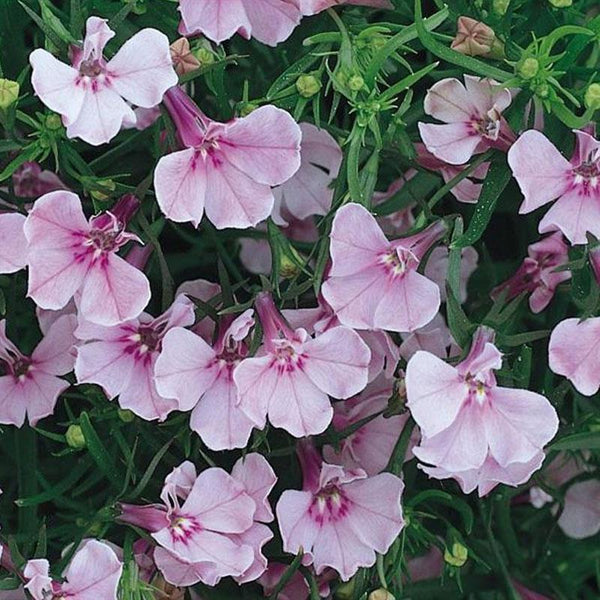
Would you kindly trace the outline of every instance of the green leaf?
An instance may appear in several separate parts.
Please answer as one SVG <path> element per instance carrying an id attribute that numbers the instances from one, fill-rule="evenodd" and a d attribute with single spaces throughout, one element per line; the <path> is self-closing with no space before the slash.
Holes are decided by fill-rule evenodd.
<path id="1" fill-rule="evenodd" d="M 463 520 L 465 531 L 469 534 L 471 533 L 474 521 L 473 511 L 466 502 L 457 497 L 442 491 L 430 489 L 422 491 L 408 501 L 406 505 L 413 508 L 423 502 L 432 503 L 430 502 L 439 503 L 452 508 L 459 512 Z"/>
<path id="2" fill-rule="evenodd" d="M 551 450 L 600 450 L 600 431 L 595 432 L 587 432 L 568 435 L 561 438 L 550 446 Z"/>
<path id="3" fill-rule="evenodd" d="M 277 600 L 279 594 L 291 579 L 301 565 L 302 561 L 303 553 L 301 550 L 296 556 L 292 562 L 285 571 L 278 582 L 273 591 L 269 597 L 269 600 Z"/>
<path id="4" fill-rule="evenodd" d="M 44 21 L 38 14 L 20 0 L 19 3 L 29 16 L 43 32 L 48 40 L 57 48 L 62 50 L 66 50 L 67 42 L 62 39 L 52 28 L 49 24 Z"/>
<path id="5" fill-rule="evenodd" d="M 380 97 L 380 100 L 385 101 L 392 98 L 401 92 L 411 87 L 428 74 L 439 66 L 439 62 L 435 62 L 407 76 L 402 79 L 383 92 Z"/>
<path id="6" fill-rule="evenodd" d="M 139 482 L 132 492 L 128 496 L 134 499 L 138 499 L 150 481 L 158 465 L 172 443 L 173 439 L 166 442 L 160 449 L 153 458 Z"/>

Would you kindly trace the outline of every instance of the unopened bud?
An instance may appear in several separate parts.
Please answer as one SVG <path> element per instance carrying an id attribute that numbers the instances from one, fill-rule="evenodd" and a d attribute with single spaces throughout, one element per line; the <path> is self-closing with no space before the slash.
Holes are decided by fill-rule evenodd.
<path id="1" fill-rule="evenodd" d="M 469 17 L 461 16 L 457 22 L 457 33 L 450 47 L 460 53 L 470 56 L 481 56 L 490 57 L 493 55 L 499 57 L 503 55 L 503 46 L 496 37 L 495 33 L 490 27 L 483 23 Z"/>
<path id="2" fill-rule="evenodd" d="M 462 567 L 466 562 L 468 558 L 468 550 L 465 546 L 458 542 L 454 542 L 451 549 L 446 548 L 444 552 L 444 561 L 450 565 L 456 567 Z"/>
<path id="3" fill-rule="evenodd" d="M 600 83 L 591 83 L 588 87 L 585 93 L 584 102 L 587 109 L 596 110 L 600 109 Z"/>
<path id="4" fill-rule="evenodd" d="M 80 426 L 72 423 L 69 427 L 66 433 L 66 441 L 69 447 L 77 449 L 81 449 L 86 447 L 86 442 L 85 437 L 82 430 Z"/>
<path id="5" fill-rule="evenodd" d="M 353 75 L 348 79 L 348 83 L 347 84 L 350 90 L 355 91 L 360 91 L 364 86 L 364 79 L 359 75 Z"/>
<path id="6" fill-rule="evenodd" d="M 551 89 L 550 85 L 546 83 L 542 83 L 535 88 L 535 94 L 540 98 L 545 99 L 549 97 L 550 95 Z"/>
<path id="7" fill-rule="evenodd" d="M 494 12 L 498 15 L 502 16 L 506 14 L 510 5 L 510 0 L 493 0 L 493 4 L 492 7 Z"/>
<path id="8" fill-rule="evenodd" d="M 18 98 L 19 94 L 20 87 L 18 82 L 7 79 L 0 79 L 0 109 L 6 109 L 16 102 Z"/>
<path id="9" fill-rule="evenodd" d="M 573 4 L 572 0 L 548 0 L 551 5 L 556 8 L 564 8 L 569 7 Z"/>
<path id="10" fill-rule="evenodd" d="M 193 54 L 199 63 L 200 67 L 212 64 L 215 60 L 215 56 L 213 52 L 209 49 L 205 47 L 201 47 L 193 50 Z"/>
<path id="11" fill-rule="evenodd" d="M 53 113 L 45 117 L 45 123 L 46 129 L 54 131 L 59 130 L 63 126 L 61 118 L 58 114 Z"/>
<path id="12" fill-rule="evenodd" d="M 96 182 L 97 188 L 90 191 L 90 195 L 96 200 L 101 201 L 105 201 L 109 199 L 111 195 L 111 193 L 115 191 L 116 185 L 114 181 L 110 179 L 104 179 Z"/>
<path id="13" fill-rule="evenodd" d="M 313 75 L 307 74 L 303 74 L 298 77 L 295 84 L 299 95 L 305 98 L 309 98 L 319 93 L 322 86 L 321 82 Z"/>
<path id="14" fill-rule="evenodd" d="M 174 68 L 177 74 L 181 76 L 187 73 L 192 72 L 200 68 L 200 63 L 190 49 L 189 41 L 184 36 L 171 44 L 170 48 L 171 56 Z"/>
<path id="15" fill-rule="evenodd" d="M 369 594 L 368 600 L 395 600 L 395 597 L 387 590 L 383 588 L 374 591 Z"/>
<path id="16" fill-rule="evenodd" d="M 354 598 L 355 584 L 355 579 L 350 579 L 349 581 L 341 584 L 337 589 L 334 597 L 338 600 L 350 600 Z"/>
<path id="17" fill-rule="evenodd" d="M 531 79 L 537 75 L 539 71 L 540 67 L 539 61 L 535 58 L 531 57 L 528 57 L 521 61 L 517 68 L 520 76 L 525 79 Z"/>
<path id="18" fill-rule="evenodd" d="M 117 413 L 119 418 L 122 422 L 129 423 L 134 421 L 135 417 L 134 413 L 132 411 L 125 409 L 118 409 Z"/>

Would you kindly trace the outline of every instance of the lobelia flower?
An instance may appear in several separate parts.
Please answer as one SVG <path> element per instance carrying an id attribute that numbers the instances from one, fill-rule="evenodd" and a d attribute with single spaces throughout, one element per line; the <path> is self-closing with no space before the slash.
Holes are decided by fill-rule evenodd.
<path id="1" fill-rule="evenodd" d="M 74 358 L 72 351 L 75 340 L 73 334 L 76 324 L 75 316 L 62 316 L 53 323 L 30 356 L 25 355 L 6 337 L 6 320 L 0 321 L 0 364 L 4 366 L 3 374 L 0 378 L 0 423 L 22 426 L 27 416 L 30 425 L 35 426 L 39 420 L 53 413 L 59 395 L 71 385 L 61 377 L 73 370 Z"/>
<path id="2" fill-rule="evenodd" d="M 40 308 L 56 310 L 63 308 L 77 292 L 81 292 L 79 307 L 81 318 L 99 325 L 112 326 L 138 316 L 150 299 L 150 285 L 145 275 L 116 254 L 120 247 L 131 241 L 141 242 L 135 235 L 125 231 L 126 224 L 138 207 L 140 202 L 132 196 L 124 196 L 112 210 L 93 217 L 88 221 L 84 215 L 79 197 L 71 192 L 57 191 L 43 196 L 36 201 L 24 224 L 24 231 L 28 243 L 29 295 Z"/>
<path id="3" fill-rule="evenodd" d="M 536 243 L 528 246 L 528 256 L 513 276 L 492 290 L 491 297 L 496 300 L 504 291 L 506 302 L 525 292 L 530 293 L 529 302 L 530 309 L 535 313 L 543 311 L 551 301 L 558 286 L 571 278 L 571 271 L 556 271 L 557 267 L 564 265 L 568 262 L 568 246 L 564 243 L 562 233 L 555 232 Z"/>
<path id="4" fill-rule="evenodd" d="M 8 274 L 16 272 L 24 268 L 27 264 L 27 240 L 24 232 L 25 216 L 16 212 L 8 212 L 4 213 L 0 213 L 0 238 L 2 242 L 0 245 L 0 274 Z"/>
<path id="5" fill-rule="evenodd" d="M 600 479 L 590 479 L 578 482 L 569 487 L 565 496 L 564 508 L 558 520 L 558 525 L 566 536 L 576 539 L 583 539 L 597 534 L 600 530 Z"/>
<path id="6" fill-rule="evenodd" d="M 256 356 L 242 360 L 233 373 L 239 396 L 239 406 L 259 429 L 265 427 L 267 414 L 272 425 L 284 429 L 297 438 L 322 433 L 332 421 L 333 411 L 328 395 L 337 398 L 348 398 L 361 391 L 367 385 L 370 350 L 355 331 L 345 327 L 335 327 L 314 338 L 310 337 L 305 329 L 292 330 L 277 309 L 270 294 L 263 292 L 256 297 L 255 305 L 263 330 L 263 344 Z"/>
<path id="7" fill-rule="evenodd" d="M 138 318 L 129 320 L 113 327 L 105 327 L 81 322 L 74 334 L 83 342 L 78 346 L 75 367 L 75 374 L 79 384 L 88 383 L 100 385 L 110 400 L 117 397 L 121 408 L 130 410 L 145 420 L 164 420 L 170 412 L 178 407 L 177 402 L 160 393 L 157 388 L 154 376 L 154 368 L 164 348 L 164 337 L 171 329 L 194 324 L 194 305 L 184 296 L 178 296 L 173 304 L 165 313 L 155 318 L 144 312 Z"/>
<path id="8" fill-rule="evenodd" d="M 175 87 L 165 95 L 165 104 L 176 126 L 179 138 L 185 149 L 164 156 L 159 160 L 154 175 L 154 184 L 158 205 L 168 218 L 177 222 L 192 222 L 197 228 L 205 211 L 208 218 L 218 229 L 250 227 L 267 218 L 273 210 L 274 200 L 271 187 L 286 182 L 300 167 L 300 129 L 288 113 L 273 106 L 262 106 L 245 117 L 225 123 L 210 122 L 181 88 Z"/>
<path id="9" fill-rule="evenodd" d="M 407 361 L 417 352 L 421 350 L 426 351 L 442 359 L 454 357 L 460 354 L 460 349 L 453 338 L 449 329 L 442 315 L 439 312 L 429 324 L 409 334 L 402 335 L 403 340 L 399 350 L 400 355 Z"/>
<path id="10" fill-rule="evenodd" d="M 264 523 L 272 521 L 273 515 L 267 498 L 276 481 L 276 476 L 264 457 L 254 452 L 237 461 L 230 476 L 221 468 L 210 468 L 197 475 L 193 464 L 187 461 L 178 467 L 166 478 L 161 497 L 163 505 L 138 506 L 121 504 L 121 521 L 147 529 L 159 545 L 154 552 L 154 558 L 165 579 L 174 586 L 189 586 L 201 581 L 208 585 L 216 585 L 222 577 L 231 576 L 241 583 L 256 579 L 266 570 L 267 562 L 260 550 L 273 535 Z"/>
<path id="11" fill-rule="evenodd" d="M 425 113 L 445 123 L 443 124 L 418 123 L 419 131 L 427 150 L 440 160 L 453 165 L 463 165 L 475 154 L 483 152 L 491 147 L 506 151 L 516 138 L 501 113 L 511 104 L 512 98 L 511 92 L 490 79 L 482 79 L 468 75 L 464 75 L 465 85 L 454 78 L 446 78 L 433 85 L 427 92 L 424 103 Z"/>
<path id="12" fill-rule="evenodd" d="M 385 235 L 390 236 L 397 236 L 405 233 L 413 227 L 415 223 L 413 212 L 414 204 L 410 205 L 392 213 L 384 215 L 378 215 L 376 218 L 378 223 Z M 377 207 L 395 196 L 418 172 L 416 169 L 409 169 L 403 176 L 395 180 L 388 186 L 387 190 L 379 192 L 377 190 L 373 195 L 372 200 L 373 208 Z"/>
<path id="13" fill-rule="evenodd" d="M 376 553 L 385 554 L 404 526 L 404 521 L 400 502 L 404 484 L 398 477 L 389 473 L 382 473 L 369 478 L 360 468 L 353 470 L 325 463 L 310 442 L 305 441 L 298 444 L 298 452 L 303 472 L 303 491 L 291 490 L 284 491 L 276 507 L 276 512 L 285 552 L 297 554 L 301 548 L 319 576 L 327 567 L 335 568 L 343 581 L 349 580 L 360 567 L 369 567 L 375 564 Z"/>
<path id="14" fill-rule="evenodd" d="M 442 302 L 447 301 L 446 285 L 449 262 L 449 251 L 447 247 L 436 247 L 432 251 L 428 259 L 424 272 L 425 276 L 436 283 L 440 290 L 440 297 Z M 479 257 L 477 251 L 471 246 L 461 249 L 461 257 L 459 279 L 459 296 L 458 300 L 463 304 L 467 298 L 467 286 L 469 278 L 476 271 Z"/>
<path id="15" fill-rule="evenodd" d="M 306 580 L 300 571 L 295 571 L 289 581 L 279 593 L 278 600 L 308 600 L 310 593 L 310 589 Z M 266 570 L 257 581 L 262 586 L 264 593 L 264 597 L 270 597 L 289 566 L 285 564 L 276 562 L 269 562 Z"/>
<path id="16" fill-rule="evenodd" d="M 411 236 L 391 241 L 387 240 L 373 216 L 361 205 L 352 203 L 344 206 L 337 211 L 333 221 L 330 251 L 332 263 L 329 276 L 322 285 L 321 293 L 342 324 L 356 329 L 383 330 L 403 332 L 412 331 L 423 326 L 433 319 L 440 306 L 440 291 L 435 283 L 416 271 L 427 250 L 445 234 L 445 225 L 440 221 Z"/>
<path id="17" fill-rule="evenodd" d="M 576 138 L 576 148 L 569 162 L 543 134 L 535 130 L 528 130 L 520 136 L 508 153 L 508 162 L 524 196 L 524 200 L 519 209 L 520 214 L 529 213 L 549 202 L 558 199 L 539 223 L 539 233 L 545 233 L 559 229 L 572 244 L 587 244 L 586 232 L 589 232 L 600 238 L 600 143 L 591 135 L 585 131 L 574 131 Z"/>
<path id="18" fill-rule="evenodd" d="M 179 0 L 179 9 L 182 19 L 180 30 L 183 35 L 200 33 L 216 43 L 220 43 L 230 38 L 237 33 L 248 40 L 252 37 L 267 45 L 274 46 L 288 38 L 302 18 L 299 0 Z"/>
<path id="19" fill-rule="evenodd" d="M 514 485 L 524 482 L 540 467 L 544 457 L 543 448 L 554 436 L 558 427 L 558 419 L 555 410 L 545 397 L 527 390 L 497 386 L 494 370 L 501 368 L 502 355 L 493 344 L 493 331 L 481 327 L 475 335 L 469 355 L 454 368 L 429 352 L 419 351 L 411 358 L 406 369 L 407 404 L 422 433 L 421 443 L 412 451 L 419 460 L 433 466 L 420 466 L 430 476 L 439 479 L 451 477 L 456 479 L 465 493 L 469 493 L 478 486 L 479 495 L 484 496 L 499 483 Z"/>
<path id="20" fill-rule="evenodd" d="M 178 79 L 172 65 L 168 38 L 156 29 L 146 28 L 136 34 L 126 42 L 110 61 L 106 61 L 103 55 L 104 47 L 116 33 L 108 27 L 106 19 L 91 16 L 86 23 L 86 35 L 81 48 L 74 49 L 72 66 L 65 65 L 45 50 L 37 49 L 32 52 L 29 59 L 33 69 L 32 84 L 36 93 L 45 105 L 61 115 L 69 138 L 79 138 L 93 145 L 106 143 L 116 136 L 125 120 L 136 122 L 133 111 L 128 102 L 141 108 L 151 108 L 160 103 L 166 90 L 177 84 Z"/>
<path id="21" fill-rule="evenodd" d="M 108 544 L 94 540 L 89 540 L 83 544 L 75 554 L 64 574 L 64 581 L 60 582 L 52 579 L 49 575 L 49 562 L 44 559 L 37 559 L 28 561 L 24 570 L 24 576 L 28 581 L 25 587 L 35 600 L 46 600 L 54 598 L 67 598 L 71 600 L 117 600 L 117 591 L 123 568 L 123 564 L 118 558 L 114 551 Z"/>
<path id="22" fill-rule="evenodd" d="M 15 195 L 24 198 L 37 198 L 42 195 L 57 190 L 67 190 L 67 187 L 53 171 L 43 170 L 37 162 L 26 162 L 13 173 L 12 177 Z"/>
<path id="23" fill-rule="evenodd" d="M 392 9 L 393 7 L 392 3 L 388 0 L 300 0 L 300 3 L 303 15 L 313 15 L 323 11 L 329 8 L 341 5 L 351 5 L 368 6 L 374 8 Z"/>
<path id="24" fill-rule="evenodd" d="M 158 391 L 166 398 L 175 398 L 178 410 L 191 411 L 190 426 L 211 450 L 220 450 L 246 447 L 254 424 L 239 407 L 239 399 L 233 376 L 234 369 L 247 356 L 248 348 L 245 340 L 254 324 L 253 311 L 247 310 L 235 319 L 228 315 L 221 319 L 218 335 L 212 347 L 197 333 L 178 327 L 168 332 L 163 341 L 162 353 L 156 362 L 155 379 Z"/>

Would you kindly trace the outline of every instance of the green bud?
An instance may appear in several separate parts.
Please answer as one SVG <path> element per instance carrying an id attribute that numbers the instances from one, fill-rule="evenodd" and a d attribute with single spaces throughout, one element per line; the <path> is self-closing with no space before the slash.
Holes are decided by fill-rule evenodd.
<path id="1" fill-rule="evenodd" d="M 205 47 L 199 47 L 192 51 L 193 56 L 197 59 L 201 67 L 212 64 L 215 60 L 215 56 L 211 50 Z"/>
<path id="2" fill-rule="evenodd" d="M 56 131 L 62 128 L 63 126 L 61 118 L 57 113 L 53 113 L 46 116 L 44 123 L 46 128 L 52 131 Z"/>
<path id="3" fill-rule="evenodd" d="M 367 600 L 395 600 L 395 598 L 387 589 L 381 588 L 370 593 Z"/>
<path id="4" fill-rule="evenodd" d="M 586 108 L 594 110 L 600 109 L 600 83 L 593 83 L 588 86 L 584 96 L 584 101 Z"/>
<path id="5" fill-rule="evenodd" d="M 305 98 L 309 98 L 319 93 L 322 86 L 321 82 L 313 75 L 307 74 L 303 74 L 298 77 L 295 84 L 299 95 Z"/>
<path id="6" fill-rule="evenodd" d="M 0 79 L 0 109 L 6 109 L 16 102 L 18 98 L 19 94 L 20 87 L 18 82 L 6 79 Z"/>
<path id="7" fill-rule="evenodd" d="M 280 274 L 282 278 L 289 279 L 294 277 L 300 272 L 300 268 L 296 262 L 289 257 L 283 254 L 280 261 Z"/>
<path id="8" fill-rule="evenodd" d="M 527 57 L 519 63 L 517 69 L 520 76 L 525 79 L 531 79 L 537 75 L 539 71 L 540 67 L 539 61 L 535 58 L 531 57 Z"/>
<path id="9" fill-rule="evenodd" d="M 77 449 L 81 449 L 86 447 L 86 442 L 85 437 L 82 430 L 80 426 L 72 423 L 69 427 L 66 433 L 66 441 L 69 447 Z"/>
<path id="10" fill-rule="evenodd" d="M 550 95 L 551 89 L 550 85 L 546 83 L 542 83 L 535 88 L 535 94 L 540 98 L 545 99 L 549 97 Z"/>
<path id="11" fill-rule="evenodd" d="M 109 179 L 102 180 L 98 180 L 95 184 L 99 187 L 90 191 L 90 195 L 96 200 L 101 201 L 105 201 L 109 199 L 112 193 L 116 188 L 116 184 L 113 180 Z"/>
<path id="12" fill-rule="evenodd" d="M 508 10 L 510 4 L 510 0 L 493 0 L 493 4 L 492 6 L 493 10 L 496 14 L 501 16 L 505 15 Z"/>
<path id="13" fill-rule="evenodd" d="M 134 421 L 135 417 L 134 413 L 132 411 L 125 409 L 118 409 L 117 413 L 120 420 L 126 423 L 129 423 Z"/>
<path id="14" fill-rule="evenodd" d="M 570 7 L 572 4 L 572 0 L 548 0 L 551 5 L 556 8 L 563 8 Z"/>
<path id="15" fill-rule="evenodd" d="M 355 583 L 354 579 L 350 579 L 348 582 L 342 584 L 337 588 L 335 596 L 336 600 L 350 600 L 354 597 Z"/>
<path id="16" fill-rule="evenodd" d="M 452 566 L 457 567 L 462 567 L 466 562 L 468 558 L 468 550 L 465 546 L 458 542 L 454 542 L 451 549 L 446 548 L 444 554 L 444 558 L 445 562 Z"/>
<path id="17" fill-rule="evenodd" d="M 364 79 L 359 75 L 352 75 L 348 80 L 347 84 L 350 90 L 357 92 L 361 90 L 364 86 Z"/>

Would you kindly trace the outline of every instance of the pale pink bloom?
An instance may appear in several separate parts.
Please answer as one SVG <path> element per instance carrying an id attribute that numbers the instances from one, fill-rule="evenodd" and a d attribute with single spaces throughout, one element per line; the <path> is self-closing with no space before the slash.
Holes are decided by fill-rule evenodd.
<path id="1" fill-rule="evenodd" d="M 420 135 L 428 151 L 442 161 L 455 165 L 463 165 L 475 154 L 483 152 L 491 147 L 507 151 L 515 137 L 502 115 L 511 103 L 512 99 L 511 92 L 493 80 L 464 75 L 465 84 L 454 78 L 446 78 L 433 85 L 427 92 L 424 103 L 424 112 L 445 124 L 418 123 Z"/>
<path id="2" fill-rule="evenodd" d="M 597 350 L 600 339 L 600 316 L 582 321 L 577 318 L 571 318 L 561 321 L 554 329 L 551 334 L 549 344 L 549 366 L 552 371 L 567 378 L 582 395 L 593 396 L 600 388 L 600 357 Z"/>
<path id="3" fill-rule="evenodd" d="M 366 6 L 374 8 L 392 9 L 393 7 L 392 3 L 388 0 L 299 0 L 303 15 L 313 15 L 323 11 L 329 8 L 341 5 L 353 5 Z"/>
<path id="4" fill-rule="evenodd" d="M 30 62 L 33 68 L 32 79 L 33 88 L 44 104 L 61 115 L 69 138 L 80 138 L 94 146 L 106 143 L 116 136 L 125 120 L 136 122 L 130 103 L 139 107 L 150 108 L 160 103 L 166 90 L 175 85 L 178 79 L 172 65 L 168 38 L 162 33 L 154 29 L 143 29 L 127 41 L 109 62 L 103 56 L 104 47 L 115 34 L 108 26 L 105 19 L 91 17 L 87 20 L 86 33 L 82 48 L 73 52 L 72 67 L 62 63 L 46 50 L 36 49 L 30 54 Z"/>
<path id="5" fill-rule="evenodd" d="M 37 162 L 26 162 L 14 172 L 12 177 L 15 195 L 24 198 L 36 198 L 51 191 L 62 190 L 67 190 L 67 187 L 53 171 L 43 170 Z"/>
<path id="6" fill-rule="evenodd" d="M 418 351 L 426 351 L 442 359 L 449 358 L 460 354 L 460 349 L 453 338 L 449 329 L 446 324 L 442 316 L 439 312 L 429 324 L 409 334 L 402 335 L 403 340 L 399 350 L 401 356 L 407 361 Z"/>
<path id="7" fill-rule="evenodd" d="M 530 309 L 535 313 L 543 311 L 551 301 L 558 286 L 571 278 L 571 272 L 566 270 L 556 271 L 557 267 L 564 265 L 568 262 L 568 247 L 563 240 L 561 232 L 555 232 L 536 243 L 528 246 L 528 256 L 513 276 L 492 290 L 491 297 L 496 300 L 504 291 L 506 302 L 525 292 L 530 293 L 529 302 Z"/>
<path id="8" fill-rule="evenodd" d="M 226 123 L 210 121 L 180 87 L 175 87 L 165 95 L 165 104 L 176 126 L 179 138 L 185 149 L 163 156 L 159 161 L 154 174 L 154 183 L 158 205 L 168 218 L 177 222 L 191 222 L 198 227 L 206 208 L 207 218 L 218 228 L 248 228 L 269 217 L 273 209 L 274 199 L 271 186 L 280 185 L 291 177 L 299 169 L 301 130 L 288 113 L 271 105 L 260 107 L 245 117 Z"/>
<path id="9" fill-rule="evenodd" d="M 424 271 L 424 275 L 436 283 L 440 289 L 441 302 L 446 302 L 446 286 L 449 262 L 449 252 L 447 247 L 440 246 L 433 249 L 429 257 Z M 458 299 L 460 303 L 464 303 L 467 298 L 467 288 L 468 280 L 477 268 L 478 260 L 479 257 L 476 249 L 471 246 L 461 249 L 461 257 L 459 277 L 459 295 Z"/>
<path id="10" fill-rule="evenodd" d="M 30 356 L 25 356 L 6 336 L 6 320 L 0 321 L 0 362 L 4 367 L 4 375 L 0 376 L 0 423 L 22 426 L 26 416 L 30 425 L 35 426 L 39 420 L 53 413 L 59 395 L 69 387 L 69 383 L 59 377 L 65 375 L 73 369 L 74 358 L 72 351 L 75 340 L 73 333 L 77 320 L 72 316 L 63 316 L 52 325 Z"/>
<path id="11" fill-rule="evenodd" d="M 412 211 L 415 204 L 410 205 L 392 213 L 384 215 L 378 215 L 376 218 L 379 225 L 386 236 L 395 236 L 404 234 L 414 226 L 415 220 Z M 395 196 L 419 171 L 410 168 L 403 176 L 395 180 L 388 186 L 387 190 L 380 192 L 376 191 L 373 195 L 372 200 L 373 207 L 376 207 Z"/>
<path id="12" fill-rule="evenodd" d="M 83 212 L 79 197 L 71 192 L 58 191 L 44 195 L 36 201 L 24 224 L 24 230 L 28 243 L 29 288 L 28 294 L 41 308 L 55 310 L 63 308 L 77 292 L 81 292 L 79 310 L 83 319 L 101 325 L 110 326 L 137 317 L 150 300 L 150 285 L 145 275 L 116 254 L 120 247 L 131 241 L 141 241 L 136 236 L 125 231 L 125 225 L 139 204 L 132 196 L 125 196 L 117 203 L 112 212 L 106 212 L 87 220 Z"/>
<path id="13" fill-rule="evenodd" d="M 64 581 L 60 582 L 53 580 L 49 575 L 49 562 L 44 559 L 29 560 L 24 570 L 24 576 L 29 582 L 24 586 L 35 600 L 48 600 L 48 598 L 68 598 L 72 600 L 117 600 L 117 593 L 119 581 L 122 573 L 123 565 L 111 547 L 105 543 L 94 540 L 88 540 L 78 549 L 63 575 Z"/>
<path id="14" fill-rule="evenodd" d="M 589 232 L 600 238 L 600 143 L 591 135 L 584 131 L 575 131 L 576 139 L 576 149 L 570 161 L 563 157 L 556 147 L 540 131 L 530 130 L 522 134 L 508 153 L 508 162 L 524 196 L 524 200 L 519 209 L 520 214 L 532 212 L 547 203 L 558 199 L 539 223 L 540 234 L 560 229 L 572 244 L 587 244 L 586 232 Z"/>
<path id="15" fill-rule="evenodd" d="M 124 120 L 123 125 L 124 129 L 134 128 L 141 131 L 149 127 L 155 123 L 161 115 L 160 107 L 156 106 L 151 108 L 134 108 L 134 121 Z"/>
<path id="16" fill-rule="evenodd" d="M 460 16 L 457 21 L 457 32 L 454 39 L 451 44 L 451 48 L 458 52 L 468 56 L 489 56 L 493 49 L 498 43 L 494 31 L 484 23 L 466 16 Z"/>
<path id="17" fill-rule="evenodd" d="M 299 0 L 179 0 L 179 8 L 182 18 L 180 32 L 185 35 L 200 33 L 216 43 L 220 43 L 230 38 L 237 33 L 247 39 L 251 37 L 267 45 L 274 46 L 288 38 L 300 21 L 302 14 L 300 10 Z"/>
<path id="18" fill-rule="evenodd" d="M 118 397 L 119 405 L 146 420 L 164 420 L 170 412 L 178 407 L 177 402 L 157 391 L 154 375 L 154 367 L 163 349 L 163 338 L 171 329 L 194 324 L 194 305 L 184 296 L 179 296 L 171 307 L 162 315 L 156 318 L 144 312 L 139 317 L 111 327 L 105 327 L 81 322 L 75 333 L 82 343 L 78 346 L 75 373 L 78 383 L 93 383 L 101 386 L 109 399 Z"/>
<path id="19" fill-rule="evenodd" d="M 600 479 L 590 479 L 573 484 L 566 492 L 564 508 L 558 520 L 558 525 L 567 536 L 576 539 L 582 539 L 593 536 L 600 531 Z"/>
<path id="20" fill-rule="evenodd" d="M 24 232 L 25 216 L 19 213 L 14 212 L 8 213 L 0 213 L 0 238 L 2 241 L 0 245 L 0 274 L 7 274 L 16 272 L 24 268 L 27 264 L 27 240 Z"/>
<path id="21" fill-rule="evenodd" d="M 283 541 L 283 550 L 296 555 L 301 548 L 305 553 L 305 558 L 311 561 L 318 575 L 328 567 L 335 569 L 343 581 L 349 580 L 360 567 L 369 567 L 375 565 L 376 553 L 385 554 L 404 526 L 404 521 L 400 502 L 404 484 L 398 477 L 389 473 L 382 473 L 369 478 L 361 469 L 350 470 L 323 462 L 312 445 L 308 442 L 299 446 L 299 455 L 303 470 L 304 479 L 302 491 L 288 490 L 284 491 L 276 507 L 277 518 Z"/>
<path id="22" fill-rule="evenodd" d="M 381 414 L 341 440 L 338 449 L 330 445 L 323 446 L 323 458 L 331 464 L 338 464 L 348 469 L 362 469 L 370 476 L 378 474 L 386 468 L 399 437 L 409 416 L 407 411 L 404 415 L 396 415 L 386 418 Z M 335 402 L 333 424 L 336 431 L 340 432 L 368 417 L 384 411 L 394 391 L 394 381 L 380 377 L 369 385 L 359 395 L 343 402 Z M 409 449 L 407 457 L 412 456 Z"/>
<path id="23" fill-rule="evenodd" d="M 310 593 L 310 589 L 308 584 L 300 571 L 296 571 L 291 578 L 278 595 L 278 600 L 308 600 Z M 257 582 L 263 587 L 265 597 L 270 597 L 289 565 L 276 562 L 269 562 L 267 569 L 261 576 Z"/>
<path id="24" fill-rule="evenodd" d="M 288 213 L 297 220 L 301 221 L 312 215 L 326 215 L 330 208 L 333 197 L 333 182 L 338 175 L 343 156 L 341 148 L 334 138 L 326 131 L 308 123 L 301 123 L 300 128 L 302 133 L 301 150 L 300 156 L 301 160 L 300 168 L 292 177 L 274 190 L 275 204 L 272 218 L 276 224 L 284 226 L 288 224 Z"/>
<path id="25" fill-rule="evenodd" d="M 410 576 L 410 581 L 413 583 L 430 579 L 440 578 L 444 570 L 444 562 L 443 555 L 438 546 L 432 545 L 428 552 L 423 555 L 411 558 L 407 562 L 407 569 Z"/>
<path id="26" fill-rule="evenodd" d="M 463 179 L 449 191 L 459 202 L 475 204 L 478 201 L 482 187 L 482 183 L 477 182 L 485 179 L 489 168 L 489 162 L 484 162 L 473 170 L 469 176 Z M 428 151 L 425 145 L 421 143 L 416 143 L 417 156 L 416 160 L 419 165 L 426 169 L 440 173 L 445 183 L 449 182 L 467 168 L 469 165 L 458 165 L 450 164 L 436 157 Z"/>
<path id="27" fill-rule="evenodd" d="M 162 352 L 155 365 L 156 387 L 163 397 L 175 399 L 178 411 L 191 411 L 190 426 L 202 439 L 207 446 L 214 450 L 241 448 L 247 445 L 254 424 L 239 407 L 239 399 L 233 376 L 234 369 L 246 356 L 249 350 L 245 341 L 254 324 L 253 311 L 249 309 L 235 319 L 229 315 L 221 319 L 218 337 L 212 345 L 194 332 L 178 327 L 168 332 L 164 339 Z"/>
<path id="28" fill-rule="evenodd" d="M 475 336 L 468 356 L 454 368 L 429 352 L 418 351 L 407 364 L 406 377 L 407 404 L 422 433 L 421 444 L 412 450 L 419 460 L 432 466 L 421 467 L 431 476 L 437 478 L 456 478 L 466 494 L 478 486 L 480 495 L 484 495 L 499 482 L 513 485 L 524 482 L 541 464 L 544 457 L 542 449 L 554 436 L 558 427 L 558 419 L 555 410 L 545 397 L 528 390 L 498 387 L 494 373 L 502 365 L 502 355 L 492 343 L 492 331 L 481 328 Z"/>
<path id="29" fill-rule="evenodd" d="M 218 306 L 215 298 L 220 297 L 221 291 L 220 285 L 203 279 L 196 279 L 187 281 L 181 284 L 176 291 L 176 296 L 184 294 L 192 300 L 196 299 L 214 306 Z M 207 342 L 212 343 L 215 327 L 215 323 L 210 317 L 206 316 L 198 321 L 194 326 L 192 330 L 203 338 Z"/>
<path id="30" fill-rule="evenodd" d="M 445 225 L 440 220 L 422 231 L 409 237 L 388 241 L 372 215 L 362 205 L 351 203 L 338 210 L 333 222 L 330 251 L 332 264 L 329 276 L 322 286 L 321 292 L 343 325 L 359 329 L 398 331 L 412 331 L 423 326 L 433 319 L 440 306 L 440 291 L 435 283 L 416 271 L 426 251 L 445 233 Z"/>
<path id="31" fill-rule="evenodd" d="M 263 329 L 263 344 L 257 356 L 243 360 L 234 371 L 234 380 L 238 389 L 240 407 L 258 428 L 265 427 L 267 414 L 272 425 L 284 429 L 296 437 L 300 437 L 322 433 L 332 421 L 333 411 L 328 395 L 337 398 L 348 398 L 362 390 L 367 384 L 370 350 L 354 331 L 345 327 L 335 327 L 312 339 L 303 328 L 294 330 L 288 325 L 274 305 L 272 297 L 267 293 L 260 293 L 254 303 Z"/>

